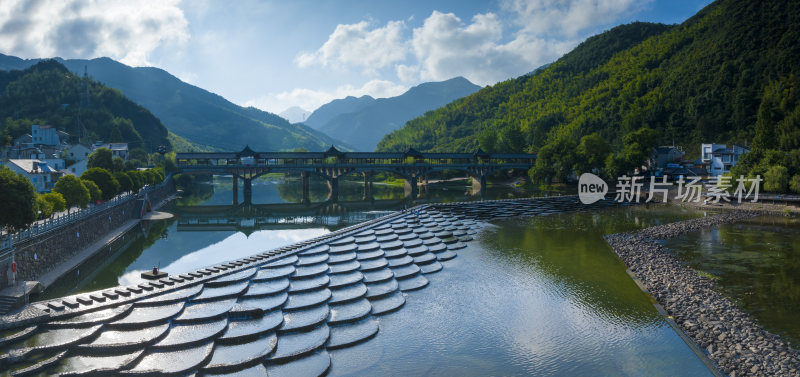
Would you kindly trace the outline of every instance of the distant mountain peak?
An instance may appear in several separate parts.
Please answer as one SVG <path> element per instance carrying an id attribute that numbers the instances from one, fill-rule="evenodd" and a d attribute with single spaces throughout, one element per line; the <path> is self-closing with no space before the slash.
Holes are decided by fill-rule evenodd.
<path id="1" fill-rule="evenodd" d="M 301 108 L 297 106 L 292 106 L 281 112 L 278 115 L 292 123 L 300 123 L 305 121 L 311 113 L 311 112 Z"/>
<path id="2" fill-rule="evenodd" d="M 478 91 L 481 87 L 473 84 L 465 78 L 460 76 L 439 82 L 426 82 L 413 87 L 401 95 L 394 97 L 377 99 L 366 95 L 358 98 L 351 96 L 333 101 L 322 106 L 309 116 L 305 123 L 326 133 L 346 140 L 358 150 L 367 151 L 374 150 L 377 144 L 383 136 L 403 126 L 407 121 L 455 100 Z"/>

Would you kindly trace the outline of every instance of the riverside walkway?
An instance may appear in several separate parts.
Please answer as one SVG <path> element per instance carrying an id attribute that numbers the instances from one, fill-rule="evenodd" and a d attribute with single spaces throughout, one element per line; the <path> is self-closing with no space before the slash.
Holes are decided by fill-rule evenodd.
<path id="1" fill-rule="evenodd" d="M 372 338 L 380 331 L 377 317 L 399 310 L 405 303 L 405 293 L 427 287 L 429 281 L 425 276 L 442 270 L 473 238 L 489 220 L 506 217 L 544 215 L 561 212 L 589 210 L 618 205 L 615 201 L 604 200 L 591 205 L 582 205 L 575 196 L 426 205 L 372 220 L 312 239 L 223 264 L 136 285 L 112 288 L 29 304 L 18 312 L 0 318 L 0 370 L 7 370 L 12 375 L 48 374 L 79 375 L 96 372 L 123 375 L 249 373 L 260 375 L 323 375 L 332 366 L 328 350 L 347 347 Z"/>

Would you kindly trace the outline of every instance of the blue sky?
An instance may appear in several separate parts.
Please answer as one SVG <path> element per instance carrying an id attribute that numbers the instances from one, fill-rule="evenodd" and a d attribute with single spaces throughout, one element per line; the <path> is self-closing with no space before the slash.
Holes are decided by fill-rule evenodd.
<path id="1" fill-rule="evenodd" d="M 478 84 L 487 85 L 526 73 L 554 60 L 591 35 L 623 23 L 638 21 L 680 23 L 711 2 L 707 0 L 581 0 L 403 1 L 302 1 L 124 0 L 4 0 L 0 12 L 0 52 L 26 58 L 42 57 L 87 58 L 107 56 L 133 66 L 157 66 L 189 82 L 221 95 L 238 104 L 251 105 L 276 113 L 295 105 L 310 111 L 333 99 L 351 95 L 394 96 L 421 82 L 444 80 L 461 75 Z"/>

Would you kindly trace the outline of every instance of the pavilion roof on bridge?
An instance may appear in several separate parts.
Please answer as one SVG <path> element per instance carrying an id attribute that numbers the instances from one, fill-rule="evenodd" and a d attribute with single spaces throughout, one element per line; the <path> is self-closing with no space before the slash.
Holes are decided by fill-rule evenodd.
<path id="1" fill-rule="evenodd" d="M 473 155 L 476 157 L 483 157 L 485 158 L 490 156 L 490 154 L 484 151 L 480 148 L 479 148 L 473 152 Z"/>
<path id="2" fill-rule="evenodd" d="M 331 145 L 331 147 L 325 152 L 325 156 L 341 156 L 345 154 L 344 152 L 340 151 L 333 145 Z"/>
<path id="3" fill-rule="evenodd" d="M 405 152 L 402 154 L 406 157 L 423 157 L 423 153 L 420 152 L 413 148 L 410 148 Z"/>
<path id="4" fill-rule="evenodd" d="M 252 150 L 249 146 L 250 145 L 246 145 L 244 149 L 237 154 L 239 156 L 252 156 L 256 155 L 256 152 Z"/>

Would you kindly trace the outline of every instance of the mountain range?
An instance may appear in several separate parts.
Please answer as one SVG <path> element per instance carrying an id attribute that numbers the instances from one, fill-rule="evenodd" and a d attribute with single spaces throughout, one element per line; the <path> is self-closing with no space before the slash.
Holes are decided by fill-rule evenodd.
<path id="1" fill-rule="evenodd" d="M 74 73 L 83 75 L 85 68 L 93 79 L 120 91 L 127 97 L 146 108 L 161 120 L 168 130 L 194 143 L 222 150 L 239 150 L 248 145 L 255 150 L 285 150 L 299 148 L 310 150 L 323 150 L 333 144 L 339 145 L 343 143 L 302 124 L 293 124 L 277 115 L 251 107 L 241 107 L 215 94 L 184 82 L 164 70 L 152 67 L 130 67 L 108 58 L 56 60 L 61 63 Z M 43 59 L 24 59 L 0 54 L 0 69 L 7 70 L 28 68 Z"/>
<path id="2" fill-rule="evenodd" d="M 376 99 L 370 96 L 354 97 L 350 96 L 343 99 L 338 99 L 320 107 L 309 116 L 305 123 L 310 126 L 327 134 L 345 140 L 357 150 L 364 151 L 373 151 L 383 136 L 402 127 L 407 121 L 462 97 L 470 95 L 481 88 L 461 76 L 446 81 L 424 83 L 411 88 L 400 96 Z"/>
<path id="3" fill-rule="evenodd" d="M 473 150 L 478 147 L 501 150 L 512 143 L 502 140 L 504 135 L 522 138 L 524 150 L 536 152 L 549 144 L 570 144 L 564 140 L 579 140 L 582 136 L 597 133 L 618 149 L 624 135 L 645 127 L 655 130 L 662 145 L 677 143 L 696 156 L 701 142 L 752 144 L 758 140 L 758 125 L 764 123 L 767 135 L 784 135 L 782 149 L 787 151 L 800 146 L 800 114 L 795 93 L 800 69 L 800 9 L 795 2 L 782 0 L 749 1 L 745 0 L 717 0 L 679 25 L 640 23 L 619 26 L 588 39 L 554 63 L 525 76 L 499 83 L 408 122 L 405 127 L 386 136 L 378 146 L 378 150 L 402 150 L 411 146 L 424 150 Z M 781 143 L 775 136 L 769 136 L 774 145 Z"/>

